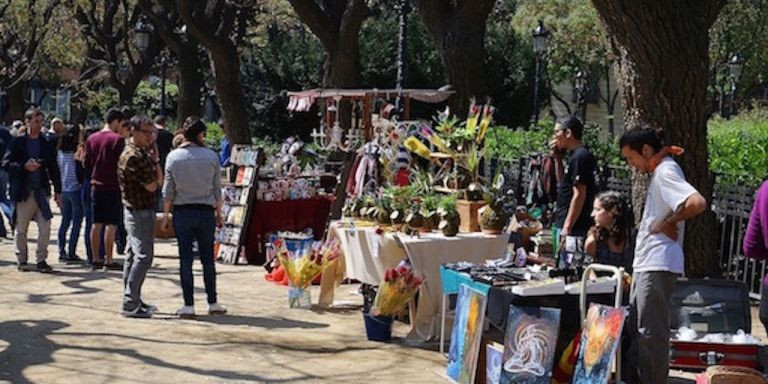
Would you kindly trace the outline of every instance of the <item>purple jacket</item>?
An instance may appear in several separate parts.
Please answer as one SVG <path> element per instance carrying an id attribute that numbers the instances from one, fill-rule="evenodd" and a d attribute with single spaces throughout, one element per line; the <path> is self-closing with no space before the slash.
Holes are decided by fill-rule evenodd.
<path id="1" fill-rule="evenodd" d="M 743 242 L 743 250 L 746 257 L 762 260 L 768 259 L 768 181 L 764 181 L 757 193 Z M 768 274 L 763 281 L 768 285 Z"/>

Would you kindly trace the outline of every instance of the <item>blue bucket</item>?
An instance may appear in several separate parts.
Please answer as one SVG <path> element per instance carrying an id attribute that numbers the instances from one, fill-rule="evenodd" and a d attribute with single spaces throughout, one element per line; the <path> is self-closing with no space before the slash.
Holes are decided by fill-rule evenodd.
<path id="1" fill-rule="evenodd" d="M 373 316 L 365 312 L 363 313 L 365 324 L 366 332 L 368 340 L 375 341 L 387 342 L 391 340 L 391 334 L 393 319 L 391 316 Z"/>

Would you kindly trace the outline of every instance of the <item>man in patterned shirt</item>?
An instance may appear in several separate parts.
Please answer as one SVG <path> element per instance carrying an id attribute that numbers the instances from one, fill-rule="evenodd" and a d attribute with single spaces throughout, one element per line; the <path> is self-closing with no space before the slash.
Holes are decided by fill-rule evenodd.
<path id="1" fill-rule="evenodd" d="M 124 208 L 124 222 L 128 237 L 128 254 L 124 265 L 123 276 L 124 283 L 122 313 L 125 317 L 150 318 L 156 307 L 144 303 L 140 298 L 141 288 L 152 262 L 154 251 L 154 227 L 155 221 L 156 191 L 161 188 L 163 176 L 159 163 L 159 156 L 155 142 L 156 130 L 152 121 L 144 115 L 134 116 L 130 121 L 131 138 L 127 142 L 118 162 L 118 179 L 123 192 L 122 197 Z"/>

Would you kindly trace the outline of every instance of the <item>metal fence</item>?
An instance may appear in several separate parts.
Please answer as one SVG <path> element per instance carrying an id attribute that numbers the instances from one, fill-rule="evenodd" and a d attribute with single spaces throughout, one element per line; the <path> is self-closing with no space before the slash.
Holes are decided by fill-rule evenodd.
<path id="1" fill-rule="evenodd" d="M 711 208 L 716 215 L 718 243 L 718 252 L 723 278 L 744 282 L 749 289 L 751 298 L 759 299 L 762 292 L 762 280 L 766 273 L 767 262 L 747 258 L 743 255 L 742 244 L 754 199 L 755 189 L 746 187 L 719 184 L 716 176 Z M 532 158 L 510 160 L 504 159 L 492 159 L 484 164 L 483 173 L 486 178 L 499 173 L 504 175 L 506 187 L 514 190 L 519 202 L 525 202 L 531 186 L 531 174 L 535 172 L 536 156 L 532 165 Z M 601 189 L 619 191 L 629 196 L 631 185 L 630 181 L 631 171 L 626 167 L 609 166 L 602 168 L 598 177 L 598 182 Z"/>

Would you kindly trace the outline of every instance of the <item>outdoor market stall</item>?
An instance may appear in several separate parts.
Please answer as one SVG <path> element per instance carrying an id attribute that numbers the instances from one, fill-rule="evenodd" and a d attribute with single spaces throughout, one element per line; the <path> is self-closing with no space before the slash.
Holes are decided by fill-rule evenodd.
<path id="1" fill-rule="evenodd" d="M 424 341 L 437 337 L 438 333 L 442 284 L 440 270 L 442 264 L 463 261 L 481 263 L 488 259 L 494 259 L 502 256 L 505 250 L 508 238 L 506 234 L 490 235 L 479 232 L 473 233 L 463 233 L 451 238 L 439 233 L 428 233 L 412 236 L 399 233 L 378 233 L 375 227 L 356 227 L 335 221 L 331 226 L 333 232 L 341 241 L 342 256 L 343 263 L 337 264 L 337 270 L 329 270 L 325 272 L 337 278 L 344 276 L 358 280 L 364 284 L 377 285 L 383 280 L 385 271 L 396 266 L 407 257 L 410 261 L 414 272 L 423 277 L 419 298 L 412 319 L 412 329 L 408 338 Z M 331 279 L 326 278 L 321 287 L 320 305 L 332 303 L 334 285 Z"/>

